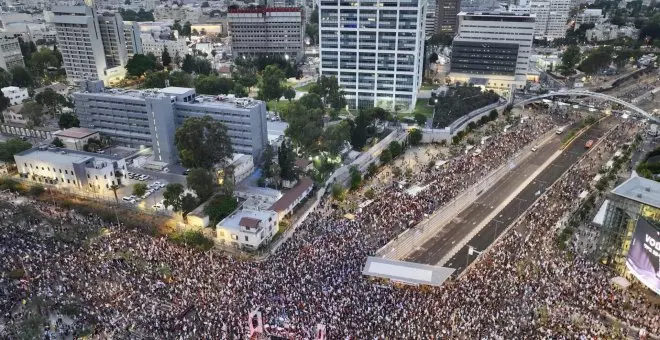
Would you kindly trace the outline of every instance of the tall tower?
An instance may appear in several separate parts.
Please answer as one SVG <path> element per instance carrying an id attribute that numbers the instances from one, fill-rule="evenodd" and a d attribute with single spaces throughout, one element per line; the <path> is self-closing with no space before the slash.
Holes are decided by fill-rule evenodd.
<path id="1" fill-rule="evenodd" d="M 89 6 L 80 5 L 78 6 L 54 6 L 52 11 L 54 15 L 53 23 L 56 29 L 56 34 L 58 47 L 62 54 L 64 67 L 70 81 L 91 80 L 102 79 L 106 68 L 106 61 L 100 29 L 95 10 Z"/>
<path id="2" fill-rule="evenodd" d="M 321 0 L 319 9 L 319 46 L 321 62 L 320 71 L 321 76 L 337 78 L 350 108 L 371 107 L 378 106 L 392 110 L 409 110 L 413 108 L 417 98 L 417 91 L 421 83 L 423 54 L 425 33 L 425 16 L 426 0 L 369 0 L 357 2 L 350 2 L 335 0 Z"/>
<path id="3" fill-rule="evenodd" d="M 105 13 L 98 17 L 99 25 L 107 67 L 109 68 L 126 65 L 128 59 L 127 52 L 127 46 L 124 34 L 124 25 L 121 17 L 119 13 Z"/>
<path id="4" fill-rule="evenodd" d="M 460 10 L 460 0 L 437 0 L 436 17 L 436 33 L 444 33 L 453 35 L 457 32 L 458 20 L 458 14 Z"/>

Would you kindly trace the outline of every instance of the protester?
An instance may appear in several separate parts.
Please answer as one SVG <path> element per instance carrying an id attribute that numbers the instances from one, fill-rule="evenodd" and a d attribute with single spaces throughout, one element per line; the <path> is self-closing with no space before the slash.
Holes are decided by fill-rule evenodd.
<path id="1" fill-rule="evenodd" d="M 350 221 L 324 201 L 273 256 L 262 262 L 251 262 L 174 245 L 162 237 L 152 237 L 119 226 L 105 223 L 95 215 L 84 216 L 49 204 L 6 194 L 0 205 L 0 317 L 12 330 L 20 326 L 23 301 L 47 300 L 56 323 L 45 330 L 44 337 L 56 339 L 78 333 L 93 324 L 97 337 L 120 339 L 246 339 L 248 312 L 259 309 L 270 332 L 288 338 L 311 338 L 317 324 L 326 324 L 328 339 L 529 338 L 599 338 L 607 334 L 608 324 L 600 315 L 602 310 L 657 335 L 660 325 L 659 312 L 642 297 L 615 290 L 608 282 L 612 272 L 580 257 L 570 260 L 555 246 L 553 225 L 574 206 L 575 199 L 597 171 L 597 167 L 578 166 L 565 175 L 492 250 L 461 278 L 437 288 L 398 287 L 364 277 L 361 272 L 367 257 L 403 230 L 409 228 L 506 161 L 539 136 L 554 129 L 549 117 L 537 117 L 513 127 L 508 133 L 495 135 L 479 155 L 463 154 L 439 169 L 428 169 L 416 177 L 429 187 L 414 197 L 395 185 L 378 192 L 376 200 Z M 601 145 L 620 145 L 624 134 L 615 134 Z M 65 308 L 79 305 L 79 312 L 65 317 Z M 6 274 L 19 269 L 26 273 L 21 279 Z"/>

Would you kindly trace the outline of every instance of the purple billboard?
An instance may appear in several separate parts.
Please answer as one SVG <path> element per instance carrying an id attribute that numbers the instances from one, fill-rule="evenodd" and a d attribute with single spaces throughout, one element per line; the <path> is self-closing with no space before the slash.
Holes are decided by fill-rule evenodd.
<path id="1" fill-rule="evenodd" d="M 633 275 L 645 285 L 658 294 L 660 294 L 660 230 L 656 227 L 640 216 L 633 234 L 628 256 L 626 261 L 626 265 Z"/>

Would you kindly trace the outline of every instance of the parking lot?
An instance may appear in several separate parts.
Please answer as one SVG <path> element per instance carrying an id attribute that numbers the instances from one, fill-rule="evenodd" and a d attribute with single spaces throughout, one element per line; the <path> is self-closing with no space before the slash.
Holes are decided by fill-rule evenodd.
<path id="1" fill-rule="evenodd" d="M 164 188 L 169 182 L 164 179 L 150 175 L 139 173 L 132 169 L 128 171 L 129 179 L 124 188 L 118 191 L 118 194 L 120 202 L 128 205 L 137 206 L 142 209 L 147 210 L 163 210 L 162 204 Z M 137 183 L 143 183 L 147 185 L 147 191 L 145 195 L 141 197 L 132 196 L 133 186 Z"/>

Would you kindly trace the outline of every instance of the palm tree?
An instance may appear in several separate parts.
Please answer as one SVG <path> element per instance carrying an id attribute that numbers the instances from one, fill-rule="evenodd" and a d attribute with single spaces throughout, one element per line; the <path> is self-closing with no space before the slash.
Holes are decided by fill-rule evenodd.
<path id="1" fill-rule="evenodd" d="M 117 188 L 118 190 L 119 186 L 120 185 L 114 184 L 109 188 L 113 191 L 116 201 L 116 203 L 119 204 L 117 193 Z"/>

